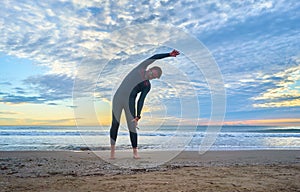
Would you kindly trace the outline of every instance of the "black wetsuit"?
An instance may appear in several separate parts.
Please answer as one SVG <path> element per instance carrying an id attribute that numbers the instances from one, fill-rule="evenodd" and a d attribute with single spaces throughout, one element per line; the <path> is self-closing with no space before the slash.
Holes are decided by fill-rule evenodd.
<path id="1" fill-rule="evenodd" d="M 140 117 L 146 95 L 147 95 L 151 88 L 150 80 L 145 79 L 145 74 L 147 67 L 156 60 L 171 56 L 169 53 L 157 54 L 147 59 L 140 64 L 131 71 L 124 79 L 114 95 L 112 107 L 113 108 L 112 115 L 112 124 L 110 130 L 110 137 L 111 145 L 115 145 L 115 143 L 117 138 L 118 130 L 120 123 L 120 119 L 123 108 L 126 116 L 127 125 L 130 133 L 130 138 L 133 149 L 137 147 L 137 134 L 135 125 L 132 120 L 136 117 Z M 136 98 L 138 93 L 140 93 L 139 99 L 137 103 L 137 111 L 135 106 L 136 104 Z"/>

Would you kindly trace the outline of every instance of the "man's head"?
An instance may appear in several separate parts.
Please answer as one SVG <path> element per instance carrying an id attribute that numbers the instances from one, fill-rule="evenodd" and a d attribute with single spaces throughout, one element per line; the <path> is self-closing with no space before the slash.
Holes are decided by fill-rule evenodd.
<path id="1" fill-rule="evenodd" d="M 150 80 L 158 78 L 156 79 L 159 79 L 161 77 L 162 73 L 162 71 L 160 67 L 154 66 L 156 67 L 153 67 L 146 71 L 146 78 Z"/>

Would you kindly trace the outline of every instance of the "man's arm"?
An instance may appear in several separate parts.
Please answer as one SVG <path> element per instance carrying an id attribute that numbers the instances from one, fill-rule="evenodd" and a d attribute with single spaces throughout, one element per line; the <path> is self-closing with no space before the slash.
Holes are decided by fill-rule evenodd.
<path id="1" fill-rule="evenodd" d="M 136 127 L 139 128 L 137 127 L 138 121 L 139 121 L 141 117 L 141 113 L 144 103 L 145 98 L 149 91 L 150 91 L 151 87 L 150 86 L 148 87 L 141 92 L 137 105 L 137 114 L 132 121 L 134 122 Z"/>
<path id="2" fill-rule="evenodd" d="M 140 64 L 139 67 L 142 67 L 146 69 L 147 67 L 155 61 L 159 59 L 162 59 L 168 57 L 175 57 L 180 54 L 177 50 L 173 50 L 173 51 L 169 53 L 165 53 L 153 55 L 153 56 L 147 59 Z"/>
<path id="3" fill-rule="evenodd" d="M 150 84 L 148 87 L 141 92 L 137 105 L 137 114 L 136 116 L 139 120 L 141 117 L 141 113 L 144 103 L 144 99 L 145 101 L 146 96 L 150 90 L 151 89 Z"/>

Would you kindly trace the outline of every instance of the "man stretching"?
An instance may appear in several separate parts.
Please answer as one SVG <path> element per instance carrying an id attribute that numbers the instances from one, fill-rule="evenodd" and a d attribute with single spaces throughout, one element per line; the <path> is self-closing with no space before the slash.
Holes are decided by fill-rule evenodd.
<path id="1" fill-rule="evenodd" d="M 160 78 L 162 72 L 161 68 L 156 66 L 151 68 L 147 70 L 148 66 L 158 59 L 162 59 L 168 57 L 175 57 L 180 54 L 177 50 L 173 50 L 173 51 L 169 53 L 157 54 L 147 59 L 141 63 L 136 67 L 126 76 L 117 90 L 113 98 L 112 107 L 112 122 L 110 130 L 111 155 L 110 159 L 115 159 L 115 147 L 120 121 L 122 110 L 124 109 L 132 147 L 133 149 L 133 157 L 136 159 L 140 158 L 138 154 L 137 147 L 137 133 L 136 129 L 138 121 L 141 119 L 141 113 L 146 95 L 147 95 L 151 88 L 150 80 Z M 138 93 L 141 93 L 137 103 L 137 109 L 136 106 L 136 98 Z"/>

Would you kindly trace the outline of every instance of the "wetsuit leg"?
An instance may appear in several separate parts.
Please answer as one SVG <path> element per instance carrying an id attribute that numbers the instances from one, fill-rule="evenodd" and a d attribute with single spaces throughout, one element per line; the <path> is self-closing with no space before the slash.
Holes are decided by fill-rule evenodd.
<path id="1" fill-rule="evenodd" d="M 135 125 L 133 121 L 132 121 L 134 118 L 134 114 L 132 114 L 129 108 L 129 106 L 127 107 L 125 107 L 125 112 L 127 124 L 129 131 L 131 143 L 133 148 L 137 148 L 137 133 Z"/>
<path id="2" fill-rule="evenodd" d="M 134 114 L 136 114 L 135 111 L 135 102 L 137 94 L 138 93 L 133 93 L 135 94 L 131 94 L 129 98 L 129 107 L 130 113 L 132 117 L 132 119 L 134 119 L 136 115 Z"/>
<path id="3" fill-rule="evenodd" d="M 112 118 L 112 122 L 110 130 L 110 141 L 111 145 L 115 145 L 117 137 L 119 127 L 120 123 L 121 114 L 122 110 L 122 105 L 118 104 L 118 102 L 113 101 L 113 105 Z"/>

